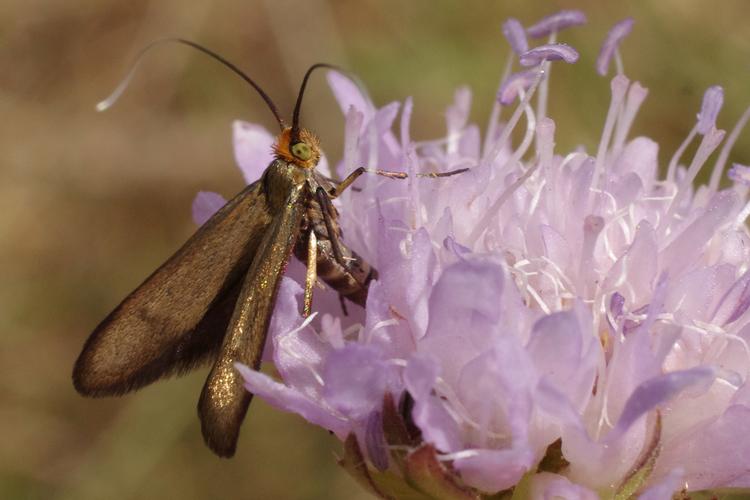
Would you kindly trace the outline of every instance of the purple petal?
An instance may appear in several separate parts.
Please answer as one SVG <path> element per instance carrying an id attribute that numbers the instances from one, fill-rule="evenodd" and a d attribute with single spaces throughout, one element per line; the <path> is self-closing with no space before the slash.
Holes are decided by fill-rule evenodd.
<path id="1" fill-rule="evenodd" d="M 500 312 L 497 308 L 497 298 L 502 292 L 505 279 L 501 268 L 496 262 L 481 260 L 471 260 L 457 263 L 447 268 L 443 273 L 430 298 L 431 318 L 435 322 L 429 326 L 440 330 L 430 332 L 436 335 L 443 333 L 453 335 L 460 333 L 462 329 L 455 330 L 452 326 L 458 326 L 466 315 L 481 316 L 472 320 L 484 324 L 484 318 L 493 322 L 498 320 Z"/>
<path id="2" fill-rule="evenodd" d="M 713 323 L 726 326 L 740 318 L 747 310 L 750 305 L 750 271 L 744 273 L 742 277 L 735 282 L 722 298 L 713 315 Z"/>
<path id="3" fill-rule="evenodd" d="M 658 168 L 658 144 L 652 140 L 645 137 L 637 137 L 628 143 L 618 159 L 616 166 L 617 172 L 623 174 L 632 172 L 638 175 L 644 185 L 650 185 L 655 179 L 655 173 Z M 631 86 L 631 91 L 637 85 L 637 82 Z"/>
<path id="4" fill-rule="evenodd" d="M 717 85 L 709 87 L 704 94 L 702 103 L 701 110 L 697 116 L 698 123 L 697 128 L 698 133 L 704 135 L 714 128 L 716 123 L 716 119 L 720 111 L 723 104 L 724 94 L 723 88 Z"/>
<path id="5" fill-rule="evenodd" d="M 454 386 L 464 408 L 480 426 L 479 433 L 483 435 L 494 432 L 508 435 L 514 443 L 527 441 L 532 409 L 532 394 L 536 385 L 538 378 L 533 362 L 515 337 L 511 335 L 497 337 L 493 347 L 472 360 L 463 367 L 458 383 Z"/>
<path id="6" fill-rule="evenodd" d="M 477 450 L 474 456 L 456 459 L 453 464 L 456 469 L 460 471 L 462 479 L 472 486 L 486 492 L 493 493 L 509 488 L 516 484 L 520 479 L 535 463 L 534 453 L 525 446 L 518 449 L 492 450 L 488 449 Z"/>
<path id="7" fill-rule="evenodd" d="M 377 110 L 374 117 L 374 122 L 378 135 L 381 136 L 389 132 L 398 113 L 400 108 L 400 102 L 394 101 Z"/>
<path id="8" fill-rule="evenodd" d="M 671 446 L 663 451 L 659 458 L 660 467 L 670 468 L 680 466 L 684 471 L 684 478 L 691 488 L 696 490 L 721 487 L 731 484 L 738 486 L 750 487 L 750 472 L 748 468 L 747 452 L 750 448 L 750 433 L 746 432 L 750 416 L 750 407 L 742 405 L 732 405 L 720 417 L 694 429 L 689 434 L 675 440 Z"/>
<path id="9" fill-rule="evenodd" d="M 650 294 L 653 282 L 658 272 L 658 263 L 657 258 L 658 242 L 655 230 L 647 221 L 642 221 L 636 228 L 633 242 L 621 253 L 620 257 L 611 268 L 604 282 L 605 289 L 612 289 L 619 288 L 619 283 L 627 283 L 629 293 L 627 299 L 631 301 L 642 300 Z M 631 324 L 633 321 L 627 320 L 626 325 Z M 632 307 L 638 304 L 631 304 Z"/>
<path id="10" fill-rule="evenodd" d="M 409 307 L 410 319 L 413 329 L 415 338 L 419 339 L 423 337 L 429 321 L 429 297 L 433 287 L 436 265 L 436 258 L 432 242 L 426 229 L 420 228 L 413 237 L 412 251 L 409 260 L 411 267 L 411 276 L 417 279 L 406 280 L 403 284 L 405 299 Z"/>
<path id="11" fill-rule="evenodd" d="M 535 323 L 526 349 L 533 360 L 540 375 L 548 375 L 553 382 L 565 383 L 567 373 L 570 369 L 574 369 L 582 349 L 582 340 L 579 326 L 575 314 L 570 311 L 565 311 L 544 316 Z"/>
<path id="12" fill-rule="evenodd" d="M 584 423 L 578 410 L 574 408 L 568 398 L 553 386 L 548 379 L 542 378 L 537 388 L 535 396 L 536 407 L 540 413 L 560 425 L 562 429 L 561 437 L 564 444 L 563 449 L 566 459 L 570 460 L 573 466 L 579 465 L 584 470 L 584 474 L 595 471 L 600 465 L 597 460 L 602 453 L 601 446 L 590 439 Z"/>
<path id="13" fill-rule="evenodd" d="M 638 322 L 637 327 L 626 336 L 624 341 L 618 346 L 609 363 L 607 376 L 608 380 L 604 389 L 607 395 L 607 411 L 609 415 L 620 415 L 629 398 L 638 386 L 648 380 L 662 373 L 663 357 L 659 357 L 654 353 L 652 335 L 649 327 L 656 321 L 656 316 L 662 312 L 668 283 L 662 276 L 658 282 L 650 298 L 650 302 L 646 307 L 646 318 Z"/>
<path id="14" fill-rule="evenodd" d="M 678 235 L 661 253 L 659 257 L 660 261 L 666 263 L 666 270 L 671 275 L 678 275 L 703 252 L 704 247 L 714 235 L 716 229 L 730 216 L 737 202 L 737 195 L 731 189 L 719 192 L 710 199 L 704 213 L 697 218 Z"/>
<path id="15" fill-rule="evenodd" d="M 595 352 L 598 348 L 592 341 L 590 313 L 586 312 L 580 322 L 575 310 L 550 314 L 543 317 L 535 323 L 526 349 L 536 368 L 538 375 L 547 377 L 551 383 L 567 396 L 578 407 L 582 407 L 590 397 L 596 374 L 598 358 Z"/>
<path id="16" fill-rule="evenodd" d="M 370 344 L 383 350 L 384 355 L 396 357 L 401 357 L 413 350 L 414 341 L 411 335 L 410 327 L 405 320 L 393 325 L 394 314 L 392 307 L 393 302 L 390 298 L 389 290 L 381 279 L 370 284 L 365 313 L 365 334 Z M 407 308 L 400 306 L 399 313 Z"/>
<path id="17" fill-rule="evenodd" d="M 454 101 L 448 108 L 446 112 L 446 118 L 448 135 L 458 134 L 467 124 L 469 116 L 472 96 L 469 88 L 464 86 L 457 89 L 454 93 Z"/>
<path id="18" fill-rule="evenodd" d="M 383 428 L 382 416 L 380 411 L 373 411 L 367 419 L 365 426 L 365 447 L 368 457 L 377 470 L 383 471 L 388 468 L 388 451 Z"/>
<path id="19" fill-rule="evenodd" d="M 400 130 L 401 147 L 405 150 L 411 144 L 410 131 L 410 127 L 413 110 L 413 100 L 411 97 L 407 97 L 404 102 L 399 126 Z"/>
<path id="20" fill-rule="evenodd" d="M 684 478 L 684 472 L 680 467 L 669 472 L 666 476 L 662 478 L 655 484 L 646 489 L 638 498 L 638 500 L 660 500 L 673 498 L 673 495 L 681 490 L 685 483 Z"/>
<path id="21" fill-rule="evenodd" d="M 503 105 L 509 105 L 515 100 L 520 91 L 525 91 L 530 87 L 531 87 L 534 81 L 539 75 L 539 70 L 525 70 L 511 75 L 503 82 L 497 94 L 498 101 Z"/>
<path id="22" fill-rule="evenodd" d="M 554 14 L 545 17 L 532 26 L 526 29 L 527 34 L 533 38 L 540 38 L 569 27 L 585 24 L 587 21 L 585 14 L 581 11 L 575 10 L 562 10 Z"/>
<path id="23" fill-rule="evenodd" d="M 711 319 L 721 298 L 736 280 L 734 266 L 720 265 L 719 266 L 701 267 L 684 274 L 670 288 L 670 292 L 667 297 L 667 310 L 673 311 L 676 315 L 688 314 L 696 320 L 713 322 Z M 724 309 L 722 316 L 726 319 L 731 312 Z M 715 323 L 718 327 L 721 323 Z"/>
<path id="24" fill-rule="evenodd" d="M 571 254 L 570 245 L 564 236 L 551 226 L 545 224 L 540 227 L 541 235 L 545 253 L 547 257 L 557 264 L 560 268 L 564 269 L 570 264 Z"/>
<path id="25" fill-rule="evenodd" d="M 199 191 L 195 197 L 192 204 L 192 215 L 194 222 L 200 226 L 204 224 L 209 219 L 221 208 L 226 204 L 226 199 L 218 193 L 205 191 Z"/>
<path id="26" fill-rule="evenodd" d="M 568 63 L 574 63 L 578 60 L 579 56 L 578 52 L 572 47 L 563 43 L 553 43 L 539 46 L 531 49 L 520 56 L 519 61 L 522 66 L 535 66 L 546 60 L 549 61 L 562 60 Z"/>
<path id="27" fill-rule="evenodd" d="M 235 160 L 242 171 L 245 181 L 248 185 L 258 179 L 273 159 L 273 146 L 275 139 L 263 126 L 236 120 L 233 124 L 233 139 Z"/>
<path id="28" fill-rule="evenodd" d="M 595 158 L 587 156 L 578 167 L 570 176 L 571 187 L 569 196 L 566 202 L 565 209 L 570 211 L 579 220 L 583 219 L 587 214 L 587 203 L 585 200 L 589 192 L 595 168 Z"/>
<path id="29" fill-rule="evenodd" d="M 598 500 L 600 497 L 593 491 L 572 482 L 567 477 L 547 472 L 540 472 L 531 476 L 530 491 L 529 498 L 549 500 L 555 499 L 566 500 Z"/>
<path id="30" fill-rule="evenodd" d="M 358 110 L 353 104 L 345 112 L 344 148 L 343 157 L 344 166 L 345 170 L 344 174 L 347 175 L 360 165 L 359 147 L 360 133 L 364 125 L 364 114 Z"/>
<path id="31" fill-rule="evenodd" d="M 301 324 L 302 319 L 297 298 L 303 291 L 301 286 L 294 279 L 284 276 L 280 284 L 275 306 L 269 329 L 269 333 L 272 335 L 284 336 Z"/>
<path id="32" fill-rule="evenodd" d="M 502 326 L 500 320 L 502 311 L 498 306 L 498 297 L 502 297 L 505 278 L 501 264 L 489 260 L 467 259 L 458 262 L 446 268 L 435 286 L 429 299 L 429 321 L 426 335 L 420 342 L 420 350 L 436 357 L 441 364 L 443 377 L 451 383 L 456 382 L 463 366 L 478 354 L 491 347 Z"/>
<path id="33" fill-rule="evenodd" d="M 281 283 L 274 312 L 269 329 L 269 336 L 272 341 L 274 365 L 285 383 L 312 398 L 320 399 L 322 388 L 321 379 L 322 363 L 332 349 L 331 345 L 327 343 L 311 328 L 296 329 L 303 322 L 299 312 L 298 296 L 303 292 L 300 285 L 291 278 L 284 277 Z"/>
<path id="34" fill-rule="evenodd" d="M 687 370 L 677 371 L 654 377 L 645 381 L 635 389 L 626 403 L 624 408 L 616 425 L 606 438 L 606 442 L 612 442 L 620 438 L 636 420 L 649 411 L 666 402 L 684 390 L 691 388 L 702 391 L 708 388 L 715 378 L 715 370 L 707 366 L 701 366 Z"/>
<path id="35" fill-rule="evenodd" d="M 734 182 L 741 185 L 746 186 L 750 186 L 750 167 L 737 163 L 733 163 L 732 167 L 728 170 L 728 177 Z"/>
<path id="36" fill-rule="evenodd" d="M 432 444 L 442 452 L 452 452 L 457 451 L 463 448 L 459 427 L 455 420 L 445 408 L 442 400 L 433 395 L 428 395 L 423 399 L 415 401 L 415 405 L 412 411 L 412 417 L 415 423 L 422 432 L 422 439 L 426 442 Z"/>
<path id="37" fill-rule="evenodd" d="M 335 177 L 334 173 L 331 169 L 329 162 L 325 153 L 321 151 L 321 155 L 318 164 L 316 168 L 318 172 L 330 178 L 334 178 Z"/>
<path id="38" fill-rule="evenodd" d="M 269 404 L 281 410 L 297 413 L 310 422 L 332 431 L 342 440 L 348 434 L 351 428 L 349 422 L 343 417 L 338 415 L 332 410 L 311 399 L 294 389 L 273 380 L 269 376 L 238 363 L 236 367 L 245 381 L 245 387 L 252 393 L 260 397 Z"/>
<path id="39" fill-rule="evenodd" d="M 431 392 L 438 377 L 440 369 L 438 362 L 433 358 L 425 354 L 415 354 L 408 361 L 404 374 L 404 380 L 406 388 L 415 400 L 419 400 L 427 397 Z"/>
<path id="40" fill-rule="evenodd" d="M 390 304 L 400 304 L 397 308 L 400 314 L 408 319 L 408 325 L 412 334 L 407 336 L 402 335 L 399 344 L 403 345 L 423 336 L 428 322 L 428 307 L 429 293 L 433 285 L 436 262 L 435 253 L 429 235 L 425 229 L 421 228 L 411 238 L 411 252 L 406 256 L 402 250 L 404 242 L 403 233 L 398 233 L 392 238 L 381 238 L 382 248 L 380 258 L 387 260 L 390 264 L 381 274 L 380 279 L 389 297 Z M 376 323 L 367 323 L 371 328 Z"/>
<path id="41" fill-rule="evenodd" d="M 354 343 L 349 344 L 342 349 L 334 351 L 327 357 L 323 371 L 323 378 L 325 382 L 323 393 L 325 400 L 334 408 L 353 419 L 363 418 L 375 408 L 380 406 L 389 381 L 390 369 L 381 356 L 380 350 L 372 346 Z"/>
<path id="42" fill-rule="evenodd" d="M 520 21 L 514 18 L 509 18 L 502 24 L 502 31 L 508 42 L 512 50 L 518 55 L 522 54 L 528 50 L 528 43 L 525 31 Z"/>
<path id="43" fill-rule="evenodd" d="M 608 33 L 602 46 L 596 62 L 596 70 L 602 77 L 607 74 L 610 62 L 621 41 L 631 32 L 634 22 L 633 18 L 627 18 L 614 25 Z"/>
<path id="44" fill-rule="evenodd" d="M 341 109 L 344 114 L 348 113 L 351 107 L 364 115 L 366 124 L 374 114 L 374 107 L 356 84 L 351 79 L 336 71 L 329 71 L 327 74 L 327 79 L 330 87 Z"/>

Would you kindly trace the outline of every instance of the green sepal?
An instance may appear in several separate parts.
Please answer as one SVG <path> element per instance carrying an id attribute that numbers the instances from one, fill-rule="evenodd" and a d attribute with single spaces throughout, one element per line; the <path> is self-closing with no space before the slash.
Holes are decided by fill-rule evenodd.
<path id="1" fill-rule="evenodd" d="M 388 471 L 381 472 L 377 471 L 373 471 L 371 475 L 374 482 L 380 490 L 385 493 L 387 497 L 399 500 L 433 500 L 433 498 L 411 487 L 403 478 L 392 472 Z"/>
<path id="2" fill-rule="evenodd" d="M 362 453 L 355 435 L 351 433 L 344 442 L 344 457 L 338 460 L 339 465 L 355 479 L 365 490 L 379 498 L 405 500 L 434 500 L 433 498 L 415 489 L 408 484 L 405 479 L 390 471 L 378 471 L 368 466 Z"/>
<path id="3" fill-rule="evenodd" d="M 654 427 L 650 441 L 645 445 L 641 456 L 629 475 L 625 479 L 617 490 L 614 496 L 614 500 L 628 500 L 632 498 L 636 498 L 636 494 L 641 490 L 646 483 L 654 469 L 658 457 L 661 450 L 661 413 L 657 411 Z"/>
<path id="4" fill-rule="evenodd" d="M 531 498 L 531 481 L 536 472 L 530 471 L 525 474 L 517 484 L 513 487 L 512 491 L 511 500 L 527 500 Z"/>
<path id="5" fill-rule="evenodd" d="M 344 441 L 343 457 L 338 460 L 338 464 L 346 471 L 367 491 L 381 498 L 393 498 L 382 493 L 374 482 L 356 437 L 353 433 L 350 433 Z"/>

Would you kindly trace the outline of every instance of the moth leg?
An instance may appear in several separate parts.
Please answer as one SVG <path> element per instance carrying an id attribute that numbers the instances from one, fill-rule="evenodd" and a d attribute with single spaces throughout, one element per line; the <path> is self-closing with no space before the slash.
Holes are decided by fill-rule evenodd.
<path id="1" fill-rule="evenodd" d="M 335 186 L 338 186 L 341 182 L 337 175 L 336 178 L 331 177 L 324 175 L 321 174 L 322 177 L 330 183 Z M 352 186 L 351 189 L 355 192 L 361 192 L 362 190 L 363 189 L 355 186 Z"/>
<path id="2" fill-rule="evenodd" d="M 311 314 L 311 310 L 313 297 L 313 290 L 317 280 L 317 239 L 314 231 L 310 230 L 308 240 L 307 259 L 306 278 L 305 283 L 304 298 L 303 317 L 307 317 Z"/>
<path id="3" fill-rule="evenodd" d="M 316 190 L 316 195 L 321 208 L 323 218 L 334 255 L 334 257 L 339 264 L 344 268 L 348 268 L 347 262 L 345 260 L 337 237 L 337 233 L 334 230 L 331 218 L 332 208 L 329 196 L 323 187 L 318 187 Z"/>
<path id="4" fill-rule="evenodd" d="M 354 182 L 358 178 L 365 173 L 373 174 L 395 179 L 404 179 L 408 178 L 408 174 L 404 172 L 390 171 L 378 169 L 367 169 L 363 167 L 358 167 L 342 181 L 334 187 L 328 192 L 329 198 L 336 198 Z M 423 173 L 417 174 L 417 177 L 425 177 L 434 178 L 447 177 L 465 172 L 470 168 L 463 168 L 447 172 Z"/>
<path id="5" fill-rule="evenodd" d="M 409 176 L 403 172 L 395 172 L 376 169 L 367 169 L 363 167 L 358 167 L 343 180 L 334 187 L 331 190 L 328 194 L 330 198 L 336 198 L 364 173 L 371 173 L 397 179 L 405 179 Z"/>
<path id="6" fill-rule="evenodd" d="M 417 177 L 437 178 L 448 177 L 466 172 L 471 168 L 462 168 L 446 172 L 440 172 L 418 173 Z"/>

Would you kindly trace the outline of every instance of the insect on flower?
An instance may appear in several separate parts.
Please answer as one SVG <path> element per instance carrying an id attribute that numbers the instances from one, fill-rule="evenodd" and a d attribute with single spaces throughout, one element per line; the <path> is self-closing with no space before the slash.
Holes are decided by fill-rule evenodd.
<path id="1" fill-rule="evenodd" d="M 306 71 L 298 94 L 291 126 L 286 126 L 269 96 L 250 78 L 225 58 L 189 40 L 163 39 L 143 48 L 129 74 L 111 96 L 98 107 L 105 110 L 122 93 L 145 51 L 165 41 L 181 43 L 209 55 L 240 76 L 255 89 L 271 110 L 281 130 L 274 147 L 275 157 L 260 179 L 240 192 L 198 229 L 181 248 L 118 305 L 92 332 L 73 368 L 73 383 L 78 392 L 86 396 L 120 395 L 140 388 L 160 378 L 186 372 L 203 363 L 214 361 L 197 405 L 205 442 L 216 454 L 228 458 L 234 454 L 241 424 L 252 399 L 234 365 L 239 362 L 258 370 L 279 284 L 292 252 L 307 265 L 303 314 L 310 315 L 313 288 L 318 276 L 345 298 L 364 307 L 370 281 L 377 276 L 376 270 L 340 241 L 341 233 L 332 201 L 368 169 L 358 168 L 340 183 L 315 172 L 320 156 L 319 141 L 313 133 L 299 126 L 300 107 L 309 76 L 318 68 L 335 68 L 326 64 L 315 64 Z M 405 173 L 378 170 L 371 172 L 395 179 L 407 178 Z M 462 171 L 423 175 L 433 177 L 451 175 Z"/>

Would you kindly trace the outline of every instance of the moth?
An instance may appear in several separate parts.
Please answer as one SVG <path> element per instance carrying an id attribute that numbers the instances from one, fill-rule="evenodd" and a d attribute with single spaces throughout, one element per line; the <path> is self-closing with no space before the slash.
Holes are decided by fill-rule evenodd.
<path id="1" fill-rule="evenodd" d="M 198 408 L 203 437 L 208 447 L 221 457 L 231 457 L 235 453 L 240 427 L 252 398 L 233 364 L 240 362 L 258 370 L 280 281 L 292 253 L 307 266 L 303 314 L 310 315 L 313 287 L 319 277 L 348 301 L 364 307 L 370 282 L 377 277 L 377 271 L 342 242 L 337 210 L 331 202 L 367 170 L 360 167 L 339 183 L 325 177 L 314 170 L 320 158 L 319 140 L 312 132 L 299 126 L 300 107 L 307 82 L 313 71 L 321 67 L 336 68 L 326 64 L 315 64 L 306 71 L 297 96 L 291 127 L 285 124 L 267 93 L 238 68 L 214 52 L 189 40 L 169 39 L 198 49 L 219 61 L 247 81 L 264 100 L 281 128 L 274 147 L 274 159 L 259 180 L 246 187 L 208 220 L 172 256 L 131 293 L 96 327 L 87 339 L 73 369 L 73 385 L 84 397 L 118 396 L 138 389 L 164 377 L 182 374 L 202 364 L 213 363 L 199 399 Z M 405 173 L 378 170 L 374 173 L 403 180 Z M 436 178 L 456 172 L 423 175 Z"/>

